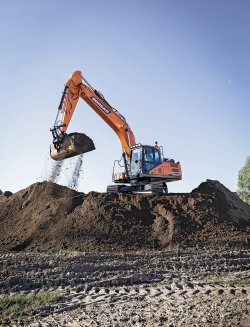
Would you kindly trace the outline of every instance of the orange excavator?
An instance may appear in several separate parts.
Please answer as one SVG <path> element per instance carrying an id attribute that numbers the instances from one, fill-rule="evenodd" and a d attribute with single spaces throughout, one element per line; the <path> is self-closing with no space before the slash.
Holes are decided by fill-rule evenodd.
<path id="1" fill-rule="evenodd" d="M 167 182 L 182 180 L 181 164 L 171 159 L 165 158 L 163 154 L 163 148 L 155 142 L 155 145 L 143 145 L 140 143 L 136 143 L 134 135 L 124 116 L 120 114 L 117 110 L 110 105 L 101 93 L 93 88 L 82 75 L 81 71 L 75 71 L 67 80 L 59 106 L 57 116 L 53 128 L 50 129 L 53 137 L 53 142 L 50 147 L 50 156 L 55 160 L 61 160 L 94 150 L 95 146 L 92 140 L 86 135 L 82 133 L 66 133 L 78 101 L 81 97 L 115 132 L 120 140 L 123 152 L 121 160 L 116 160 L 114 166 L 112 175 L 114 184 L 107 187 L 107 192 L 121 192 L 125 193 L 150 192 L 160 194 L 164 194 L 168 193 Z M 117 164 L 123 168 L 122 172 L 115 172 Z"/>

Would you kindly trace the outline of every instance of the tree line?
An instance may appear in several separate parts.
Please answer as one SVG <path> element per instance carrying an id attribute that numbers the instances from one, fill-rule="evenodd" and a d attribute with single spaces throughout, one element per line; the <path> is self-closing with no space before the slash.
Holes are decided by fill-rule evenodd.
<path id="1" fill-rule="evenodd" d="M 242 200 L 250 205 L 250 156 L 248 156 L 244 165 L 240 170 L 238 174 L 238 192 L 239 196 Z"/>

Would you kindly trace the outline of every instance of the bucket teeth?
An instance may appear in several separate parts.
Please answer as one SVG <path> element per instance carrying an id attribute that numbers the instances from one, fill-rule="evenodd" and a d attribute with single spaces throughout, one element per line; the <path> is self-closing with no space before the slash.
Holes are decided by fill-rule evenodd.
<path id="1" fill-rule="evenodd" d="M 95 150 L 95 146 L 91 138 L 90 138 L 86 135 L 83 133 L 71 133 L 66 136 L 62 142 L 59 149 L 55 148 L 54 144 L 51 144 L 50 149 L 50 155 L 52 159 L 57 160 L 62 160 L 88 152 Z"/>

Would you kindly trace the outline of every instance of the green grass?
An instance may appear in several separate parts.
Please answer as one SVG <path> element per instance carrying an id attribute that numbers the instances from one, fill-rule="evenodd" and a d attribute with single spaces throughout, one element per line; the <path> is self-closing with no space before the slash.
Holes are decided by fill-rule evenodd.
<path id="1" fill-rule="evenodd" d="M 213 280 L 213 283 L 217 285 L 226 286 L 228 286 L 233 287 L 239 285 L 237 286 L 244 285 L 249 285 L 250 283 L 250 277 L 246 277 L 248 278 L 237 278 L 233 279 L 225 278 L 220 278 Z"/>
<path id="2" fill-rule="evenodd" d="M 74 255 L 80 254 L 81 252 L 73 250 L 62 249 L 60 250 L 59 251 L 54 254 L 58 256 Z"/>
<path id="3" fill-rule="evenodd" d="M 49 303 L 57 302 L 64 297 L 64 293 L 56 291 L 54 292 L 44 292 L 24 294 L 8 295 L 0 295 L 0 322 L 3 320 L 16 320 L 24 315 L 27 315 L 40 307 Z"/>

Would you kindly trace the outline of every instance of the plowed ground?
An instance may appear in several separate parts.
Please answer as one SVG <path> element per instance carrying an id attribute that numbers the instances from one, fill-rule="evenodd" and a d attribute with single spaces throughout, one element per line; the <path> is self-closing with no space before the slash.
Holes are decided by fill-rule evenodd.
<path id="1" fill-rule="evenodd" d="M 0 287 L 2 293 L 20 294 L 25 293 L 51 291 L 59 291 L 64 293 L 63 299 L 58 303 L 46 305 L 26 316 L 21 317 L 16 321 L 2 320 L 2 326 L 23 326 L 36 327 L 67 326 L 71 327 L 92 326 L 143 326 L 152 327 L 159 326 L 190 327 L 197 326 L 248 327 L 250 320 L 250 268 L 249 251 L 216 251 L 190 249 L 186 251 L 167 251 L 143 253 L 116 254 L 105 253 L 71 254 L 64 256 L 30 253 L 10 253 L 0 255 L 1 270 Z"/>

